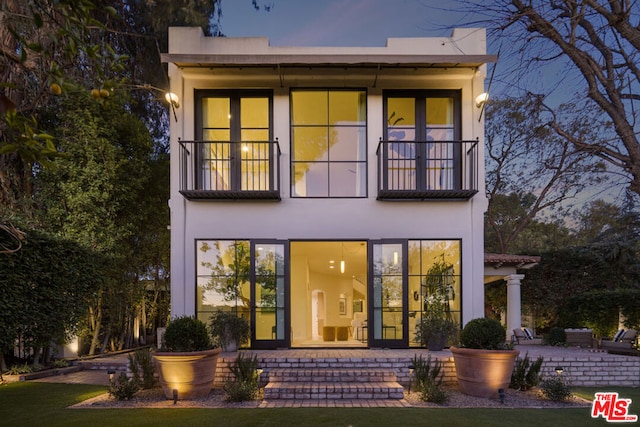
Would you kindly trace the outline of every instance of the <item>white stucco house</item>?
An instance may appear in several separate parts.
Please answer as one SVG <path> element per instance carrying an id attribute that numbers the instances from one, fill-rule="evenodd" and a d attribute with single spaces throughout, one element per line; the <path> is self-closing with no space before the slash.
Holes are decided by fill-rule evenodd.
<path id="1" fill-rule="evenodd" d="M 484 314 L 483 215 L 485 211 L 483 95 L 485 91 L 486 64 L 496 60 L 495 55 L 486 54 L 484 29 L 455 29 L 450 37 L 389 39 L 384 47 L 272 47 L 266 38 L 217 38 L 204 36 L 199 28 L 170 28 L 168 53 L 162 56 L 169 68 L 170 89 L 180 100 L 171 113 L 171 315 L 195 315 L 206 321 L 214 310 L 234 310 L 251 321 L 251 348 L 358 347 L 410 348 L 419 345 L 414 338 L 415 326 L 431 307 L 433 277 L 446 284 L 446 311 L 462 324 Z"/>

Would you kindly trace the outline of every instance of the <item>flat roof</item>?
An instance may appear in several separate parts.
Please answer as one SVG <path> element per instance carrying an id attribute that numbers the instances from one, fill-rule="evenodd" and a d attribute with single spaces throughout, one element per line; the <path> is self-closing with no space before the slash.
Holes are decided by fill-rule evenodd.
<path id="1" fill-rule="evenodd" d="M 484 64 L 497 61 L 497 55 L 443 55 L 371 54 L 367 55 L 361 54 L 275 54 L 271 55 L 257 54 L 189 54 L 165 53 L 161 55 L 163 63 L 172 63 L 180 67 L 299 67 L 308 66 L 331 67 L 390 68 L 476 68 Z"/>

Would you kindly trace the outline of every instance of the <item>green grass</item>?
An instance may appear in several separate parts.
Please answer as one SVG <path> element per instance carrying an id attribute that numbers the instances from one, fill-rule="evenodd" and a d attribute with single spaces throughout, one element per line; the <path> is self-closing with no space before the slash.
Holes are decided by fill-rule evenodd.
<path id="1" fill-rule="evenodd" d="M 66 409 L 70 405 L 106 392 L 106 388 L 99 386 L 21 382 L 0 386 L 0 424 L 22 426 L 172 426 L 176 425 L 205 426 L 209 425 L 238 426 L 370 426 L 378 425 L 395 426 L 415 425 L 428 426 L 451 426 L 568 426 L 577 425 L 584 427 L 608 424 L 602 419 L 591 419 L 589 408 L 567 409 L 492 409 L 370 408 L 229 409 Z M 597 389 L 577 388 L 573 392 L 583 397 L 591 399 L 596 391 L 618 391 L 621 397 L 632 399 L 631 413 L 640 415 L 640 389 L 633 388 Z"/>

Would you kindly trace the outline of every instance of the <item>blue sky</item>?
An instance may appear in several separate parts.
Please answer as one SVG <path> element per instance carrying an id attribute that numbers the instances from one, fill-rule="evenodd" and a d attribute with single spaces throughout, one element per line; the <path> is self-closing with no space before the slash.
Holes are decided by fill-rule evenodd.
<path id="1" fill-rule="evenodd" d="M 445 25 L 449 28 L 455 27 L 454 17 L 425 6 L 426 1 L 414 0 L 261 0 L 261 4 L 269 3 L 273 5 L 269 12 L 255 10 L 250 0 L 224 0 L 222 4 L 223 17 L 221 22 L 223 31 L 229 37 L 250 36 L 266 36 L 274 46 L 384 46 L 386 39 L 390 37 L 406 37 L 449 36 L 450 30 L 435 27 Z"/>
<path id="2" fill-rule="evenodd" d="M 447 11 L 447 0 L 259 0 L 261 4 L 272 5 L 271 11 L 256 11 L 250 0 L 223 0 L 222 5 L 223 16 L 221 21 L 223 33 L 229 37 L 268 36 L 271 46 L 384 46 L 388 37 L 423 37 L 450 36 L 454 27 L 477 27 L 483 24 L 467 24 L 471 20 L 481 20 L 481 16 L 468 15 Z M 524 80 L 503 78 L 508 75 L 510 69 L 519 69 L 521 64 L 509 60 L 509 55 L 503 55 L 498 65 L 492 89 L 493 95 L 501 95 L 507 92 L 513 94 L 524 87 L 515 87 L 525 82 L 528 90 L 535 90 L 530 85 L 535 84 L 541 91 L 557 85 L 562 78 L 554 69 L 548 70 L 537 69 Z M 487 53 L 498 53 L 500 40 L 488 39 Z M 491 74 L 493 65 L 488 67 Z"/>

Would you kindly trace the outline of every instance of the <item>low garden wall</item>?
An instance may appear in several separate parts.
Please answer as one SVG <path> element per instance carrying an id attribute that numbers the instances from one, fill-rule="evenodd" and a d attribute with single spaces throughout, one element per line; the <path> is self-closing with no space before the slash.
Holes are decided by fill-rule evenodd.
<path id="1" fill-rule="evenodd" d="M 605 353 L 589 353 L 585 352 L 584 356 L 559 356 L 545 357 L 541 371 L 544 379 L 557 376 L 556 367 L 562 367 L 562 375 L 571 386 L 599 387 L 616 386 L 640 387 L 640 357 L 612 355 Z M 286 358 L 280 361 L 272 358 L 264 359 L 258 357 L 260 367 L 264 369 L 263 382 L 267 379 L 266 375 L 269 369 L 280 368 L 314 367 L 351 368 L 356 366 L 365 367 L 379 367 L 383 369 L 392 369 L 396 371 L 398 383 L 408 386 L 409 380 L 409 372 L 408 368 L 412 357 L 403 358 L 375 359 L 337 359 L 327 360 L 306 358 L 297 364 Z M 452 356 L 447 352 L 437 352 L 432 355 L 443 362 L 444 383 L 449 384 L 456 384 L 455 368 Z M 229 367 L 236 357 L 229 354 L 219 358 L 214 386 L 221 386 L 231 375 Z M 538 356 L 529 356 L 532 361 Z"/>

